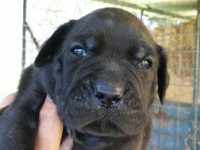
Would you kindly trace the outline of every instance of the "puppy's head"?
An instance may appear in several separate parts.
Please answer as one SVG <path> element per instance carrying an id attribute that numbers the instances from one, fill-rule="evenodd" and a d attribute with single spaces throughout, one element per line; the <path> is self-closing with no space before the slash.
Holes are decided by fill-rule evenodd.
<path id="1" fill-rule="evenodd" d="M 167 62 L 166 56 L 161 47 L 156 44 L 152 38 L 149 32 L 140 20 L 133 15 L 123 10 L 112 8 L 107 8 L 95 11 L 88 15 L 78 20 L 74 20 L 59 27 L 49 39 L 43 45 L 40 52 L 35 61 L 35 66 L 40 69 L 43 73 L 44 86 L 47 92 L 55 101 L 59 113 L 64 125 L 71 129 L 74 129 L 80 132 L 100 136 L 128 136 L 137 134 L 144 130 L 151 118 L 150 107 L 155 96 L 157 87 L 158 87 L 158 94 L 162 103 L 168 83 Z"/>

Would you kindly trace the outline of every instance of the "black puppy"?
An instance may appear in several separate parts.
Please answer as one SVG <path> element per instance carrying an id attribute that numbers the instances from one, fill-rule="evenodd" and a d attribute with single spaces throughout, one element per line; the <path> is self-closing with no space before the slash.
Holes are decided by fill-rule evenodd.
<path id="1" fill-rule="evenodd" d="M 162 104 L 164 98 L 166 89 L 168 85 L 167 61 L 166 56 L 161 47 L 156 44 L 152 38 L 149 32 L 140 20 L 133 15 L 120 9 L 112 8 L 105 8 L 93 12 L 85 16 L 78 20 L 71 21 L 59 27 L 47 41 L 43 45 L 40 52 L 35 61 L 34 65 L 26 69 L 23 74 L 16 97 L 13 103 L 1 112 L 0 123 L 0 150 L 33 150 L 38 122 L 38 115 L 45 98 L 47 94 L 53 99 L 63 124 L 74 141 L 73 150 L 147 150 L 151 134 L 152 119 L 151 112 L 151 106 L 157 91 Z"/>

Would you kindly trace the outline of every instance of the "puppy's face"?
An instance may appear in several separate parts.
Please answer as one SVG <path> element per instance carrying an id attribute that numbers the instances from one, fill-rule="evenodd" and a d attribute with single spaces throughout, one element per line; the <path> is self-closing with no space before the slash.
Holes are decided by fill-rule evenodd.
<path id="1" fill-rule="evenodd" d="M 137 134 L 144 130 L 151 117 L 150 107 L 156 93 L 156 88 L 158 84 L 158 93 L 161 99 L 163 98 L 167 84 L 166 58 L 161 49 L 153 40 L 149 33 L 142 23 L 134 16 L 124 11 L 117 9 L 105 9 L 98 10 L 80 19 L 67 24 L 60 27 L 43 47 L 35 63 L 37 67 L 51 66 L 54 71 L 53 76 L 53 83 L 51 87 L 55 94 L 47 93 L 51 96 L 54 97 L 59 113 L 64 125 L 68 128 L 77 130 L 77 131 L 97 136 L 110 136 L 114 137 L 121 136 L 128 136 Z M 45 56 L 46 60 L 41 60 L 44 54 L 49 56 Z M 57 41 L 53 40 L 53 45 L 51 40 L 57 36 Z M 163 74 L 163 77 L 158 77 L 158 74 Z M 51 52 L 46 51 L 51 48 Z M 158 83 L 161 79 L 163 83 Z M 51 46 L 46 46 L 51 44 Z"/>

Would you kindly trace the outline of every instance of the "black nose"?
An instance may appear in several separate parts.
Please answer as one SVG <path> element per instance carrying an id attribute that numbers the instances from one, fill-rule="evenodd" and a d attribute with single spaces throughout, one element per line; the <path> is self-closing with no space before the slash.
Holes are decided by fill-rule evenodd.
<path id="1" fill-rule="evenodd" d="M 109 72 L 103 73 L 97 77 L 96 83 L 95 86 L 95 94 L 98 104 L 102 106 L 107 108 L 114 107 L 118 107 L 121 101 L 122 96 L 124 91 L 124 85 L 122 79 L 117 73 Z"/>

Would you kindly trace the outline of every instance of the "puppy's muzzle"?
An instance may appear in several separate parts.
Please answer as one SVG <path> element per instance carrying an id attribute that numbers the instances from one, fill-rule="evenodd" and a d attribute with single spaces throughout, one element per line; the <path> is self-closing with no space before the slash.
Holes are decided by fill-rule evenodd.
<path id="1" fill-rule="evenodd" d="M 124 84 L 122 80 L 122 78 L 119 73 L 117 73 L 113 71 L 105 71 L 107 72 L 102 72 L 97 76 L 96 81 L 94 85 L 95 91 L 95 95 L 97 103 L 101 106 L 108 108 L 114 107 L 118 107 L 120 104 L 122 100 L 122 96 L 123 96 L 125 90 L 124 88 Z"/>

